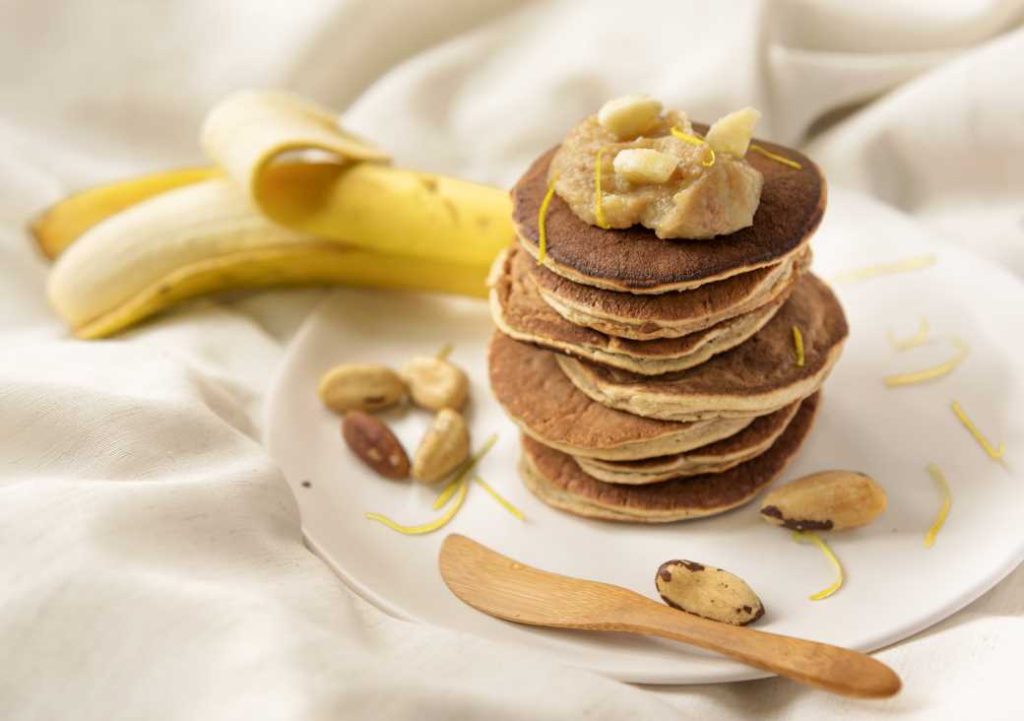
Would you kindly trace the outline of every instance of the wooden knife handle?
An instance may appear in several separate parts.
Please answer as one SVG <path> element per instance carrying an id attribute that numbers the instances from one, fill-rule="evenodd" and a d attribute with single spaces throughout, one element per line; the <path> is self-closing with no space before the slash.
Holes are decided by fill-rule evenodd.
<path id="1" fill-rule="evenodd" d="M 622 627 L 611 629 L 661 637 L 687 643 L 739 660 L 747 664 L 846 696 L 877 698 L 892 696 L 901 689 L 901 681 L 898 675 L 883 663 L 865 654 L 831 645 L 708 620 L 645 599 L 647 603 L 631 603 L 621 610 Z"/>

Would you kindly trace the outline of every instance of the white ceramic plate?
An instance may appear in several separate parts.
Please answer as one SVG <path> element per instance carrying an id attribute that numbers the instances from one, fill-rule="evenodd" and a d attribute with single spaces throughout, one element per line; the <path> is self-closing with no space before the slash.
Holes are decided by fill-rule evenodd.
<path id="1" fill-rule="evenodd" d="M 484 302 L 435 296 L 342 289 L 313 314 L 293 343 L 266 403 L 267 444 L 297 496 L 307 541 L 358 594 L 393 615 L 544 650 L 556 660 L 628 681 L 662 684 L 733 681 L 764 676 L 763 672 L 677 644 L 623 635 L 544 630 L 497 621 L 462 604 L 446 590 L 436 568 L 437 550 L 446 532 L 461 532 L 523 562 L 553 571 L 619 584 L 656 597 L 652 580 L 659 563 L 671 558 L 689 558 L 728 569 L 746 579 L 765 601 L 767 614 L 757 627 L 868 651 L 886 646 L 934 624 L 978 597 L 1012 570 L 1024 556 L 1024 482 L 1017 470 L 1024 461 L 1024 382 L 1021 371 L 1024 289 L 1009 273 L 957 249 L 941 245 L 903 217 L 862 197 L 836 192 L 814 245 L 816 272 L 827 278 L 851 268 L 935 253 L 938 262 L 930 268 L 837 286 L 853 331 L 841 361 L 826 386 L 824 404 L 807 443 L 782 480 L 825 468 L 861 469 L 879 480 L 889 492 L 889 511 L 866 529 L 831 535 L 830 542 L 848 571 L 846 587 L 829 599 L 813 603 L 807 596 L 832 582 L 832 570 L 819 551 L 760 521 L 753 505 L 710 519 L 659 526 L 628 525 L 584 520 L 548 508 L 522 487 L 517 475 L 518 433 L 489 394 L 484 349 L 492 328 Z M 516 521 L 478 487 L 471 487 L 464 509 L 443 532 L 410 538 L 364 518 L 365 511 L 380 511 L 404 523 L 424 522 L 439 515 L 430 508 L 436 490 L 380 479 L 354 460 L 340 438 L 338 418 L 322 408 L 314 391 L 321 373 L 337 362 L 363 360 L 398 365 L 415 354 L 432 354 L 449 341 L 456 347 L 452 356 L 472 377 L 471 425 L 476 445 L 497 431 L 500 440 L 480 466 L 482 476 L 526 512 L 527 523 Z M 939 382 L 887 390 L 882 375 L 926 366 L 950 356 L 949 334 L 968 341 L 972 353 L 956 371 Z M 953 490 L 953 510 L 933 549 L 924 548 L 923 538 L 940 505 L 940 493 L 924 467 L 931 461 L 943 468 Z M 990 461 L 948 408 L 957 398 L 990 439 L 1007 443 L 1006 466 Z M 422 411 L 386 415 L 407 448 L 413 448 L 430 419 Z M 934 343 L 911 352 L 895 353 L 885 334 L 913 335 L 922 315 L 929 321 Z"/>

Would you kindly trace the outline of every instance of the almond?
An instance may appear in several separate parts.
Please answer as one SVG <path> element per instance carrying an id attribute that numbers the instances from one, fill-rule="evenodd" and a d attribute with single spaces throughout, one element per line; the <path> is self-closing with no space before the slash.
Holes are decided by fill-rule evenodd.
<path id="1" fill-rule="evenodd" d="M 341 427 L 342 436 L 348 446 L 357 457 L 381 476 L 394 479 L 403 479 L 409 477 L 410 465 L 408 455 L 395 435 L 383 421 L 362 411 L 349 411 L 344 417 Z"/>

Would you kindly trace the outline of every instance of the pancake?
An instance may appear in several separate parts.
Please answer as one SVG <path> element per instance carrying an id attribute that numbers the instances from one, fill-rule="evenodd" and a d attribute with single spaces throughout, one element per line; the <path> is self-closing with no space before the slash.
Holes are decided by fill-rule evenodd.
<path id="1" fill-rule="evenodd" d="M 660 338 L 672 338 L 694 333 L 788 296 L 794 284 L 810 265 L 810 250 L 806 249 L 780 263 L 707 284 L 691 290 L 677 291 L 656 295 L 638 295 L 601 289 L 572 282 L 534 262 L 530 264 L 531 275 L 544 300 L 566 320 L 576 325 L 582 325 L 610 335 L 642 341 Z"/>
<path id="2" fill-rule="evenodd" d="M 764 452 L 780 437 L 797 412 L 801 402 L 796 402 L 774 413 L 759 417 L 739 433 L 712 444 L 683 453 L 634 461 L 607 461 L 585 458 L 575 459 L 583 471 L 600 481 L 632 485 L 655 483 L 679 477 L 723 472 Z"/>
<path id="3" fill-rule="evenodd" d="M 714 515 L 747 503 L 779 476 L 808 434 L 818 405 L 818 396 L 813 396 L 802 402 L 793 420 L 775 443 L 765 452 L 722 473 L 692 476 L 649 485 L 634 486 L 603 483 L 585 474 L 570 456 L 545 446 L 528 437 L 522 438 L 523 452 L 520 468 L 525 485 L 541 500 L 552 506 L 581 516 L 618 521 L 661 523 Z"/>
<path id="4" fill-rule="evenodd" d="M 800 171 L 751 151 L 745 159 L 764 175 L 764 186 L 753 225 L 731 234 L 706 240 L 662 240 L 642 225 L 620 230 L 605 230 L 581 221 L 555 193 L 545 215 L 547 268 L 575 282 L 613 290 L 648 294 L 695 288 L 706 283 L 781 262 L 804 246 L 819 224 L 826 204 L 826 184 L 817 166 L 797 151 L 758 140 L 765 149 L 797 161 L 803 166 Z M 514 225 L 521 243 L 532 256 L 538 256 L 538 213 L 548 186 L 547 170 L 556 148 L 541 155 L 515 185 L 512 192 Z M 707 126 L 693 125 L 703 133 Z"/>
<path id="5" fill-rule="evenodd" d="M 842 307 L 828 286 L 811 273 L 803 276 L 784 305 L 760 331 L 744 343 L 689 370 L 655 377 L 631 373 L 564 356 L 558 358 L 559 365 L 577 387 L 600 404 L 641 416 L 665 420 L 690 421 L 767 414 L 809 395 L 819 388 L 838 359 L 848 330 Z M 803 367 L 795 363 L 793 327 L 799 328 L 803 337 L 805 360 Z"/>
<path id="6" fill-rule="evenodd" d="M 496 261 L 489 279 L 491 311 L 495 323 L 502 332 L 518 340 L 530 342 L 596 362 L 640 374 L 656 375 L 690 368 L 745 341 L 767 323 L 782 304 L 781 298 L 753 311 L 722 322 L 717 325 L 679 338 L 639 341 L 616 338 L 585 327 L 576 326 L 564 319 L 543 300 L 530 275 L 530 267 L 537 263 L 521 249 L 512 248 L 502 253 Z"/>
<path id="7" fill-rule="evenodd" d="M 523 432 L 544 444 L 573 455 L 608 460 L 628 460 L 667 455 L 701 447 L 735 434 L 754 421 L 753 416 L 683 423 L 646 418 L 608 408 L 593 401 L 575 387 L 559 368 L 555 353 L 512 339 L 500 333 L 494 333 L 489 348 L 489 370 L 491 386 L 497 400 Z"/>

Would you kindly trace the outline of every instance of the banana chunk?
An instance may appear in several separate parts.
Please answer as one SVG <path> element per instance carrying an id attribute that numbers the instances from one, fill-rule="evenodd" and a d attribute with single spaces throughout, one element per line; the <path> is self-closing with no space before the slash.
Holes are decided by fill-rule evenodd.
<path id="1" fill-rule="evenodd" d="M 674 172 L 678 164 L 678 160 L 669 154 L 646 148 L 637 148 L 620 151 L 614 158 L 613 166 L 616 173 L 631 183 L 643 184 L 648 183 L 658 184 L 666 182 Z"/>
<path id="2" fill-rule="evenodd" d="M 597 116 L 599 124 L 619 138 L 624 140 L 634 138 L 642 134 L 654 125 L 662 111 L 662 106 L 660 102 L 644 95 L 630 95 L 610 100 L 603 105 L 599 111 Z"/>
<path id="3" fill-rule="evenodd" d="M 761 113 L 752 107 L 745 107 L 722 117 L 711 126 L 705 140 L 717 153 L 729 154 L 738 157 L 743 157 L 747 152 L 756 125 L 761 117 Z"/>

